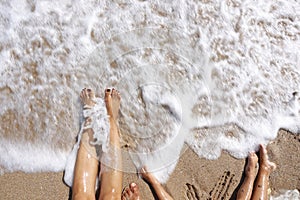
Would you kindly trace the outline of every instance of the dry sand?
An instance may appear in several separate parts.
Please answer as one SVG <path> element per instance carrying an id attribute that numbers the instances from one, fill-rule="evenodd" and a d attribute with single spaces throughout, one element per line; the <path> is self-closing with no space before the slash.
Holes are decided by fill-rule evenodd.
<path id="1" fill-rule="evenodd" d="M 182 155 L 174 172 L 165 186 L 175 199 L 189 199 L 193 200 L 200 199 L 235 199 L 234 195 L 241 182 L 245 163 L 245 160 L 238 160 L 230 156 L 225 151 L 220 158 L 212 161 L 200 158 L 188 148 Z M 63 173 L 40 173 L 28 174 L 17 172 L 0 176 L 0 199 L 6 200 L 51 199 L 55 200 L 62 199 L 69 199 L 70 190 L 63 182 Z M 280 131 L 276 140 L 268 145 L 269 159 L 277 164 L 277 170 L 271 174 L 270 180 L 271 180 L 270 186 L 273 194 L 276 194 L 281 189 L 296 189 L 300 190 L 300 156 L 298 156 L 300 148 L 300 134 L 295 135 L 284 131 Z M 141 180 L 134 174 L 124 174 L 124 186 L 134 181 L 139 184 L 143 199 L 153 199 L 151 191 L 146 183 Z"/>

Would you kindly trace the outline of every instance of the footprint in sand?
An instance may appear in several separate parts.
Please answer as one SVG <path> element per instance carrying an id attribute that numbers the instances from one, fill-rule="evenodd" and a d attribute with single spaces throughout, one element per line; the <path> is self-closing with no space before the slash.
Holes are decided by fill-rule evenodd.
<path id="1" fill-rule="evenodd" d="M 235 181 L 233 179 L 235 175 L 233 174 L 229 171 L 225 171 L 224 173 L 219 179 L 215 186 L 210 193 L 210 200 L 218 200 L 229 199 L 231 194 L 229 194 L 229 190 L 231 186 L 233 186 Z"/>
<path id="2" fill-rule="evenodd" d="M 197 189 L 194 185 L 187 183 L 186 184 L 186 196 L 187 200 L 198 200 L 200 199 L 199 194 L 198 187 Z"/>
<path id="3" fill-rule="evenodd" d="M 188 200 L 205 200 L 203 199 L 207 200 L 209 199 L 209 195 L 203 191 L 199 190 L 196 186 L 189 183 L 186 183 L 186 194 L 185 199 Z"/>

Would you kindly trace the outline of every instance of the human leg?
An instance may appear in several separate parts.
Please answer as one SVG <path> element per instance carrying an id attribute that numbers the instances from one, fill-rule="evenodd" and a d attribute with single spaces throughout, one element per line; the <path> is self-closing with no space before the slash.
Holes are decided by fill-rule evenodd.
<path id="1" fill-rule="evenodd" d="M 247 164 L 244 172 L 245 176 L 244 180 L 238 192 L 237 196 L 237 200 L 250 200 L 252 193 L 253 188 L 253 184 L 255 180 L 256 174 L 256 167 L 258 160 L 258 158 L 255 152 L 250 152 L 247 160 Z"/>
<path id="2" fill-rule="evenodd" d="M 90 128 L 88 128 L 83 130 L 82 136 L 79 147 L 77 155 L 74 173 L 74 179 L 72 189 L 72 199 L 76 200 L 77 199 L 95 199 L 95 186 L 98 170 L 98 160 L 91 155 L 93 154 L 95 155 L 96 150 L 94 146 L 89 145 L 89 141 L 92 140 L 93 130 Z M 94 92 L 90 89 L 82 89 L 80 96 L 81 100 L 84 106 L 91 107 L 95 105 L 93 98 L 95 98 Z M 90 118 L 86 118 L 84 124 L 86 126 L 91 123 Z"/>
<path id="3" fill-rule="evenodd" d="M 268 157 L 266 148 L 262 145 L 260 145 L 259 156 L 259 171 L 256 179 L 252 196 L 252 199 L 257 200 L 266 200 L 269 198 L 268 197 L 269 177 L 270 173 L 275 170 L 276 166 L 273 162 L 270 162 Z"/>
<path id="4" fill-rule="evenodd" d="M 173 199 L 166 191 L 160 183 L 154 176 L 153 174 L 147 171 L 146 167 L 143 167 L 140 172 L 141 175 L 144 180 L 150 184 L 150 185 L 153 189 L 156 195 L 159 200 L 173 200 Z"/>
<path id="5" fill-rule="evenodd" d="M 108 199 L 120 199 L 122 191 L 122 181 L 123 175 L 121 170 L 120 172 L 120 168 L 122 164 L 122 158 L 120 148 L 120 140 L 118 127 L 117 123 L 120 104 L 120 95 L 117 90 L 113 89 L 106 89 L 105 94 L 105 100 L 108 116 L 109 114 L 110 130 L 110 146 L 109 151 L 112 151 L 112 155 L 107 156 L 113 156 L 114 161 L 117 168 L 112 167 L 110 166 L 106 166 L 107 163 L 101 163 L 101 170 L 100 177 L 101 181 L 100 186 L 100 193 L 99 200 Z"/>

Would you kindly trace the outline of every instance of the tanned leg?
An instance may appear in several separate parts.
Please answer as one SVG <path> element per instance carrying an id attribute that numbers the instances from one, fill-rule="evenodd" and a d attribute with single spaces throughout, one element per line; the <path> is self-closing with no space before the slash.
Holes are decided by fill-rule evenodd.
<path id="1" fill-rule="evenodd" d="M 121 200 L 140 200 L 140 197 L 138 185 L 136 183 L 132 183 L 123 191 L 122 195 Z"/>
<path id="2" fill-rule="evenodd" d="M 72 199 L 75 200 L 95 199 L 95 185 L 98 172 L 98 161 L 92 154 L 96 155 L 96 151 L 94 147 L 89 144 L 89 141 L 92 140 L 93 130 L 90 128 L 83 130 L 82 136 L 79 147 L 76 160 L 74 175 L 74 179 L 72 189 Z M 80 96 L 81 100 L 84 106 L 88 106 L 91 107 L 95 105 L 93 98 L 95 98 L 94 92 L 90 89 L 82 89 Z M 91 123 L 90 118 L 85 118 L 84 126 L 88 125 L 88 123 Z"/>
<path id="3" fill-rule="evenodd" d="M 153 189 L 156 195 L 159 200 L 173 200 L 173 199 L 166 191 L 160 183 L 154 176 L 153 174 L 147 171 L 146 167 L 143 167 L 140 172 L 141 175 L 144 180 L 150 184 L 150 185 Z"/>
<path id="4" fill-rule="evenodd" d="M 101 163 L 101 171 L 100 175 L 101 179 L 100 188 L 100 193 L 99 200 L 114 199 L 120 199 L 122 191 L 122 182 L 123 174 L 120 170 L 122 163 L 122 158 L 120 148 L 120 140 L 118 127 L 117 123 L 120 104 L 120 95 L 117 90 L 113 89 L 106 89 L 105 94 L 105 100 L 108 116 L 109 114 L 110 128 L 110 148 L 113 152 L 113 154 L 109 156 L 114 156 L 114 165 L 119 166 L 116 168 L 110 166 L 106 166 L 107 163 Z"/>
<path id="5" fill-rule="evenodd" d="M 256 174 L 256 167 L 258 160 L 258 158 L 255 152 L 250 152 L 250 153 L 247 160 L 247 164 L 244 172 L 245 176 L 244 180 L 238 192 L 237 196 L 237 200 L 250 200 L 252 195 L 253 185 L 255 180 Z"/>
<path id="6" fill-rule="evenodd" d="M 268 198 L 269 178 L 270 173 L 274 170 L 275 170 L 276 166 L 275 164 L 269 161 L 266 148 L 262 145 L 260 145 L 259 156 L 260 161 L 259 162 L 259 170 L 257 178 L 255 183 L 254 190 L 252 195 L 252 199 L 255 200 L 267 200 Z"/>

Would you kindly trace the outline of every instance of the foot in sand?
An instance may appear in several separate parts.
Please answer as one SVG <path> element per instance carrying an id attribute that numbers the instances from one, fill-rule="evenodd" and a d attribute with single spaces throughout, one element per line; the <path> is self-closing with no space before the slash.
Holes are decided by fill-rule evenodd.
<path id="1" fill-rule="evenodd" d="M 141 176 L 152 188 L 154 192 L 154 196 L 158 198 L 155 199 L 162 200 L 173 200 L 173 199 L 170 194 L 166 191 L 160 183 L 152 173 L 148 172 L 146 167 L 142 167 L 144 168 L 141 168 L 140 173 Z"/>
<path id="2" fill-rule="evenodd" d="M 266 148 L 262 145 L 260 145 L 259 155 L 260 159 L 260 170 L 261 170 L 267 173 L 268 174 L 269 174 L 275 170 L 276 168 L 276 164 L 270 161 L 269 160 L 269 159 Z"/>
<path id="3" fill-rule="evenodd" d="M 138 185 L 134 183 L 131 183 L 128 187 L 124 189 L 123 194 L 122 192 L 121 200 L 140 200 L 140 195 Z"/>
<path id="4" fill-rule="evenodd" d="M 255 152 L 250 152 L 248 156 L 247 163 L 244 173 L 245 173 L 245 178 L 237 194 L 237 200 L 250 200 L 252 195 L 253 187 L 253 186 L 257 172 L 257 168 L 258 158 Z"/>
<path id="5" fill-rule="evenodd" d="M 158 182 L 152 173 L 148 172 L 147 167 L 143 166 L 145 167 L 142 167 L 139 173 L 144 180 L 149 183 L 153 183 Z"/>
<path id="6" fill-rule="evenodd" d="M 245 170 L 245 175 L 249 177 L 255 177 L 257 172 L 257 168 L 258 158 L 255 152 L 250 152 L 248 156 L 247 163 Z"/>
<path id="7" fill-rule="evenodd" d="M 256 199 L 267 200 L 268 198 L 269 178 L 270 173 L 275 170 L 276 166 L 273 162 L 269 161 L 266 148 L 262 145 L 260 145 L 259 154 L 259 171 L 257 176 L 256 179 L 255 185 L 253 190 L 252 199 Z"/>

